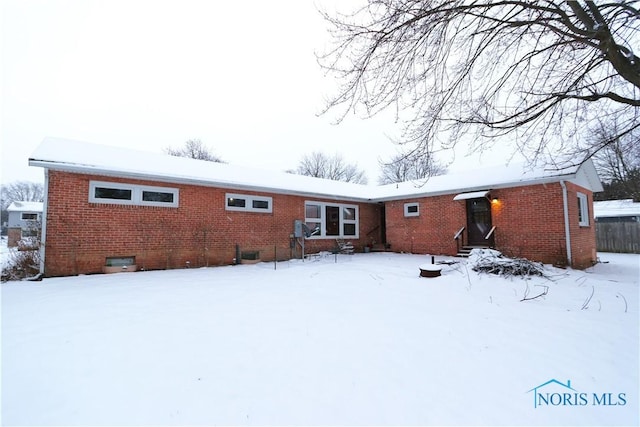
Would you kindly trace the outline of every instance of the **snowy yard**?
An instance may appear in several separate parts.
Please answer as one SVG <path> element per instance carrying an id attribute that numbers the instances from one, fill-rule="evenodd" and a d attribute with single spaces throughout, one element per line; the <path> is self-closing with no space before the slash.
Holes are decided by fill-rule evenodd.
<path id="1" fill-rule="evenodd" d="M 8 247 L 7 244 L 8 244 L 8 240 L 7 236 L 0 236 L 0 267 L 3 267 L 7 261 L 10 255 L 11 251 Z"/>
<path id="2" fill-rule="evenodd" d="M 326 258 L 311 262 L 294 261 L 270 264 L 72 277 L 2 284 L 2 423 L 8 425 L 65 425 L 362 424 L 601 425 L 638 425 L 639 295 L 640 255 L 600 254 L 602 263 L 586 271 L 547 269 L 553 278 L 507 279 L 471 271 L 463 262 L 444 269 L 442 277 L 420 279 L 418 266 L 430 260 L 426 256 L 373 253 Z M 548 295 L 525 301 L 542 293 L 547 286 Z"/>

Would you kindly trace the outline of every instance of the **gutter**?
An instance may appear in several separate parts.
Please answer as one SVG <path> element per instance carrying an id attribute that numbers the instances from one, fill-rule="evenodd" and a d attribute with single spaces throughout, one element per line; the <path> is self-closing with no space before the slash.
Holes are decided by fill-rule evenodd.
<path id="1" fill-rule="evenodd" d="M 313 191 L 308 191 L 296 189 L 288 189 L 280 187 L 237 183 L 225 181 L 217 181 L 186 177 L 172 176 L 166 176 L 127 171 L 121 171 L 99 168 L 94 168 L 81 165 L 63 165 L 53 162 L 31 159 L 29 159 L 29 166 L 41 167 L 64 172 L 110 177 L 125 178 L 178 184 L 195 185 L 199 186 L 258 192 L 319 198 L 331 200 L 370 203 L 375 202 L 370 197 L 364 196 L 351 196 L 343 194 L 321 193 Z"/>
<path id="2" fill-rule="evenodd" d="M 306 191 L 300 188 L 296 189 L 265 185 L 212 180 L 191 177 L 150 174 L 133 171 L 121 171 L 82 164 L 70 164 L 30 158 L 28 165 L 66 172 L 144 180 L 230 189 L 320 198 L 331 200 L 370 203 L 385 202 L 437 196 L 490 189 L 510 188 L 523 186 L 553 183 L 563 179 L 568 180 L 575 179 L 575 173 L 569 173 L 558 176 L 545 177 L 531 180 L 525 180 L 513 182 L 495 183 L 488 183 L 484 185 L 458 188 L 447 188 L 429 191 L 414 191 L 403 189 L 398 189 L 396 194 L 390 194 L 395 192 L 395 188 L 390 191 L 383 191 L 378 187 L 372 186 L 368 191 L 357 196 L 348 194 L 350 191 L 342 191 L 338 194 L 329 192 L 325 193 L 314 191 Z"/>
<path id="3" fill-rule="evenodd" d="M 40 264 L 39 271 L 41 275 L 44 275 L 45 271 L 46 240 L 47 224 L 48 191 L 49 176 L 47 167 L 44 170 L 44 194 L 43 201 L 44 199 L 41 221 L 41 239 L 39 251 L 40 251 Z"/>
<path id="4" fill-rule="evenodd" d="M 563 206 L 564 216 L 565 234 L 566 246 L 567 258 L 569 266 L 572 266 L 572 262 L 571 239 L 569 225 L 568 201 L 568 197 L 566 185 L 564 180 L 559 181 L 563 191 Z"/>

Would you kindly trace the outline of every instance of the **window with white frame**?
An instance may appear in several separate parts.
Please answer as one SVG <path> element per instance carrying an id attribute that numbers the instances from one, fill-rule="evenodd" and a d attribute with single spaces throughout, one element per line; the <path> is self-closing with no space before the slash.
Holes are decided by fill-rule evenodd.
<path id="1" fill-rule="evenodd" d="M 404 216 L 406 217 L 410 217 L 419 216 L 419 203 L 405 203 L 404 206 Z"/>
<path id="2" fill-rule="evenodd" d="M 338 204 L 312 201 L 305 201 L 305 224 L 312 230 L 318 229 L 320 231 L 310 238 L 338 238 L 342 237 L 353 238 L 358 238 L 359 232 L 359 213 L 357 205 Z"/>
<path id="3" fill-rule="evenodd" d="M 227 193 L 225 197 L 225 209 L 232 211 L 244 211 L 268 213 L 272 213 L 272 197 Z"/>
<path id="4" fill-rule="evenodd" d="M 580 226 L 589 226 L 589 216 L 588 203 L 588 199 L 587 195 L 577 192 L 578 208 L 578 218 Z"/>
<path id="5" fill-rule="evenodd" d="M 93 203 L 132 205 L 167 207 L 178 207 L 179 203 L 179 190 L 176 188 L 148 186 L 124 183 L 119 183 L 96 181 L 91 181 L 89 191 L 89 201 Z"/>
<path id="6" fill-rule="evenodd" d="M 39 214 L 37 213 L 21 213 L 21 220 L 26 221 L 37 221 L 38 219 Z"/>

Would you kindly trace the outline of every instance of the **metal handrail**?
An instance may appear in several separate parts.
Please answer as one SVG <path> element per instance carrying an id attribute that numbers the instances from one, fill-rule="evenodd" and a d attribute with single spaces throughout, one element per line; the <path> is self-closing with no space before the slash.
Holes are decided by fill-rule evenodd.
<path id="1" fill-rule="evenodd" d="M 496 226 L 493 226 L 485 237 L 485 240 L 487 240 L 491 237 L 494 232 L 496 228 Z"/>
<path id="2" fill-rule="evenodd" d="M 463 233 L 465 229 L 464 225 L 459 231 L 455 234 L 454 239 L 456 242 L 456 251 L 459 252 L 461 247 L 460 241 L 461 235 L 463 240 L 462 245 L 464 245 L 464 238 Z"/>
<path id="3" fill-rule="evenodd" d="M 462 227 L 454 236 L 454 240 L 459 240 L 457 239 L 461 236 L 465 229 L 465 227 Z"/>

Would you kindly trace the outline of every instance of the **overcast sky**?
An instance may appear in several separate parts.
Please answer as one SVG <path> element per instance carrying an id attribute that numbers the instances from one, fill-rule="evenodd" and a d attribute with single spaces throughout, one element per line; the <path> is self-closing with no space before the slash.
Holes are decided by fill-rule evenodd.
<path id="1" fill-rule="evenodd" d="M 169 146 L 178 147 L 189 139 L 200 139 L 228 163 L 277 170 L 294 169 L 302 155 L 312 152 L 340 153 L 347 162 L 355 162 L 366 171 L 370 183 L 377 183 L 379 158 L 389 158 L 397 149 L 388 139 L 400 133 L 391 113 L 367 120 L 352 115 L 339 125 L 333 125 L 336 114 L 317 117 L 337 83 L 323 74 L 313 53 L 323 51 L 330 42 L 327 27 L 316 8 L 332 10 L 339 0 L 249 0 L 240 2 L 205 0 L 2 0 L 2 183 L 20 179 L 43 181 L 43 169 L 28 167 L 27 159 L 44 137 L 51 136 L 159 152 Z"/>

